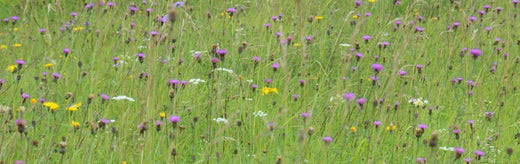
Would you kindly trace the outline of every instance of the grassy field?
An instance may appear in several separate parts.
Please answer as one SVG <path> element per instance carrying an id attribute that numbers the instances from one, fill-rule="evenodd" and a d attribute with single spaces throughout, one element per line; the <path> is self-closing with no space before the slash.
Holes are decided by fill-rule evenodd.
<path id="1" fill-rule="evenodd" d="M 464 1 L 440 0 L 265 0 L 188 0 L 181 2 L 161 0 L 98 1 L 70 0 L 0 1 L 0 132 L 0 163 L 417 163 L 517 163 L 519 159 L 520 94 L 517 90 L 519 63 L 519 11 L 516 0 L 486 0 Z"/>

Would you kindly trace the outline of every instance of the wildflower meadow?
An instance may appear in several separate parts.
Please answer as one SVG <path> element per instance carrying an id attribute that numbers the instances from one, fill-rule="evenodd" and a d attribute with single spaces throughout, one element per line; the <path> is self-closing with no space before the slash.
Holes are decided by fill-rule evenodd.
<path id="1" fill-rule="evenodd" d="M 69 163 L 318 163 L 520 163 L 520 97 L 518 72 L 520 68 L 519 0 L 215 0 L 0 0 L 0 164 Z"/>

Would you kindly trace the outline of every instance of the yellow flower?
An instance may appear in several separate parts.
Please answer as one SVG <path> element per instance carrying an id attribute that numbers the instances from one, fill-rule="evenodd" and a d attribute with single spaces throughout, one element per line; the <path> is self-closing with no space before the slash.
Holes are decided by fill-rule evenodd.
<path id="1" fill-rule="evenodd" d="M 5 45 L 0 45 L 0 49 L 6 49 L 8 47 Z"/>
<path id="2" fill-rule="evenodd" d="M 17 31 L 18 31 L 18 28 L 15 28 L 12 30 Z"/>
<path id="3" fill-rule="evenodd" d="M 357 131 L 356 127 L 352 127 L 349 129 L 353 132 L 356 132 Z"/>
<path id="4" fill-rule="evenodd" d="M 43 105 L 44 106 L 52 110 L 52 111 L 56 111 L 60 106 L 56 103 L 52 102 L 47 102 L 43 103 Z"/>
<path id="5" fill-rule="evenodd" d="M 274 93 L 278 94 L 278 92 L 277 88 L 275 88 L 263 87 L 262 90 L 261 95 L 266 95 L 270 93 Z"/>
<path id="6" fill-rule="evenodd" d="M 392 130 L 396 130 L 396 126 L 392 126 Z"/>
<path id="7" fill-rule="evenodd" d="M 73 28 L 73 31 L 81 31 L 85 28 L 81 27 L 77 27 Z"/>
<path id="8" fill-rule="evenodd" d="M 80 126 L 79 122 L 73 121 L 71 122 L 73 123 L 71 123 L 74 128 L 78 129 Z"/>
<path id="9" fill-rule="evenodd" d="M 164 118 L 165 116 L 165 112 L 161 112 L 160 115 L 161 118 Z"/>
<path id="10" fill-rule="evenodd" d="M 127 164 L 127 162 L 126 161 L 122 161 L 122 164 Z"/>
<path id="11" fill-rule="evenodd" d="M 31 105 L 32 104 L 34 104 L 38 101 L 37 100 L 33 98 L 33 99 L 30 100 Z"/>
<path id="12" fill-rule="evenodd" d="M 15 44 L 14 43 L 13 47 L 21 47 L 21 44 L 17 44 L 19 43 Z"/>
<path id="13" fill-rule="evenodd" d="M 298 43 L 297 43 L 293 45 L 296 47 L 300 47 L 302 45 Z"/>
<path id="14" fill-rule="evenodd" d="M 374 0 L 367 0 L 372 3 L 376 1 Z"/>
<path id="15" fill-rule="evenodd" d="M 320 20 L 324 18 L 321 16 L 316 16 L 315 18 L 316 20 Z"/>
<path id="16" fill-rule="evenodd" d="M 6 70 L 11 71 L 9 72 L 14 72 L 16 70 L 18 66 L 16 65 L 9 65 Z"/>
<path id="17" fill-rule="evenodd" d="M 388 127 L 387 125 L 386 130 L 389 131 L 390 129 L 389 125 Z"/>
<path id="18" fill-rule="evenodd" d="M 359 17 L 357 15 L 353 15 L 353 19 L 357 19 Z"/>
<path id="19" fill-rule="evenodd" d="M 49 63 L 45 64 L 45 68 L 46 66 L 48 68 L 53 66 L 53 64 L 52 63 Z"/>
<path id="20" fill-rule="evenodd" d="M 72 112 L 77 111 L 82 104 L 83 103 L 76 103 L 78 104 L 74 104 L 74 105 L 67 108 L 68 111 Z"/>

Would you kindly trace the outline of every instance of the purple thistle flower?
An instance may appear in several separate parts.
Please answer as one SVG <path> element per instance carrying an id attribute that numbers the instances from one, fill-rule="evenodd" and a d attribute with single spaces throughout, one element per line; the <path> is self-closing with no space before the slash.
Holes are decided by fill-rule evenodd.
<path id="1" fill-rule="evenodd" d="M 416 162 L 420 163 L 424 163 L 425 161 L 425 159 L 423 158 L 418 158 L 417 157 Z"/>
<path id="2" fill-rule="evenodd" d="M 105 100 L 107 100 L 111 98 L 109 96 L 105 94 L 101 94 L 100 97 Z"/>
<path id="3" fill-rule="evenodd" d="M 231 13 L 235 13 L 238 11 L 234 8 L 229 8 L 228 7 L 227 12 Z"/>
<path id="4" fill-rule="evenodd" d="M 399 71 L 399 73 L 402 77 L 403 76 L 407 75 L 407 72 L 403 70 Z"/>
<path id="5" fill-rule="evenodd" d="M 76 12 L 72 12 L 70 15 L 74 17 L 78 16 L 77 15 L 77 13 Z"/>
<path id="6" fill-rule="evenodd" d="M 150 34 L 151 36 L 155 36 L 159 33 L 156 31 L 151 31 Z"/>
<path id="7" fill-rule="evenodd" d="M 251 59 L 256 63 L 257 63 L 262 59 L 260 57 L 256 56 L 255 56 Z"/>
<path id="8" fill-rule="evenodd" d="M 26 124 L 26 121 L 20 118 L 16 120 L 15 123 L 16 126 L 22 126 L 22 127 L 26 126 L 27 122 Z"/>
<path id="9" fill-rule="evenodd" d="M 28 99 L 30 97 L 29 94 L 25 93 L 22 93 L 21 96 L 23 99 Z"/>
<path id="10" fill-rule="evenodd" d="M 481 56 L 482 53 L 481 50 L 477 49 L 473 49 L 469 51 L 473 58 L 476 59 L 480 56 Z"/>
<path id="11" fill-rule="evenodd" d="M 366 99 L 364 98 L 359 98 L 357 101 L 357 102 L 361 107 L 366 103 Z"/>
<path id="12" fill-rule="evenodd" d="M 105 124 L 109 124 L 111 122 L 107 119 L 102 119 L 98 122 Z"/>
<path id="13" fill-rule="evenodd" d="M 346 93 L 344 94 L 343 95 L 343 99 L 349 102 L 354 100 L 356 97 L 354 93 Z"/>
<path id="14" fill-rule="evenodd" d="M 374 120 L 373 125 L 377 127 L 381 125 L 383 123 L 379 121 L 375 121 Z"/>
<path id="15" fill-rule="evenodd" d="M 179 2 L 174 3 L 174 7 L 176 8 L 183 7 L 184 6 L 184 2 L 182 1 L 177 1 Z"/>
<path id="16" fill-rule="evenodd" d="M 323 141 L 327 144 L 331 143 L 333 140 L 331 137 L 326 136 L 324 137 L 323 137 L 322 141 Z"/>
<path id="17" fill-rule="evenodd" d="M 70 49 L 66 48 L 64 48 L 63 51 L 64 54 L 66 55 L 70 53 L 72 51 Z"/>
<path id="18" fill-rule="evenodd" d="M 169 119 L 169 121 L 173 123 L 177 123 L 181 121 L 180 117 L 175 115 L 172 115 Z"/>
<path id="19" fill-rule="evenodd" d="M 274 62 L 272 66 L 272 67 L 274 70 L 275 72 L 280 66 L 278 62 Z"/>
<path id="20" fill-rule="evenodd" d="M 15 164 L 27 164 L 23 161 L 15 161 Z"/>
<path id="21" fill-rule="evenodd" d="M 416 32 L 423 32 L 424 30 L 424 28 L 420 27 L 415 27 Z"/>
<path id="22" fill-rule="evenodd" d="M 423 130 L 428 128 L 428 126 L 423 124 L 419 124 L 418 127 L 419 128 Z"/>
<path id="23" fill-rule="evenodd" d="M 376 64 L 372 64 L 371 68 L 377 73 L 383 70 L 383 66 L 380 64 L 374 63 Z"/>
<path id="24" fill-rule="evenodd" d="M 302 112 L 300 115 L 301 117 L 305 119 L 310 117 L 310 114 L 306 112 Z"/>
<path id="25" fill-rule="evenodd" d="M 210 61 L 214 64 L 218 63 L 220 61 L 216 58 L 211 58 Z"/>

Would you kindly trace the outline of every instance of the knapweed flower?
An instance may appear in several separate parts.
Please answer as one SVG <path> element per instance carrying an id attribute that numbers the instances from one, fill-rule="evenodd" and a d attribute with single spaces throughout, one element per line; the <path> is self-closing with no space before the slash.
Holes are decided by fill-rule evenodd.
<path id="1" fill-rule="evenodd" d="M 277 88 L 275 88 L 263 87 L 262 90 L 261 94 L 262 96 L 265 95 L 272 93 L 274 93 L 278 94 L 278 92 Z"/>
<path id="2" fill-rule="evenodd" d="M 367 35 L 365 35 L 362 37 L 363 41 L 364 39 L 367 44 L 371 38 L 371 36 Z"/>
<path id="3" fill-rule="evenodd" d="M 300 115 L 304 120 L 308 118 L 310 118 L 310 114 L 307 112 L 302 112 Z"/>
<path id="4" fill-rule="evenodd" d="M 140 63 L 143 63 L 145 58 L 145 54 L 143 53 L 139 53 L 136 55 Z"/>
<path id="5" fill-rule="evenodd" d="M 353 101 L 356 97 L 354 93 L 346 93 L 344 94 L 343 95 L 343 99 L 347 101 L 348 102 L 349 102 Z"/>
<path id="6" fill-rule="evenodd" d="M 17 119 L 15 122 L 15 124 L 18 128 L 18 132 L 20 133 L 24 133 L 25 131 L 25 127 L 27 123 L 26 122 L 26 121 L 20 118 L 21 119 Z"/>
<path id="7" fill-rule="evenodd" d="M 366 103 L 366 99 L 364 98 L 359 98 L 357 101 L 357 103 L 361 106 L 359 107 L 364 107 L 362 106 Z"/>
<path id="8" fill-rule="evenodd" d="M 276 73 L 277 70 L 280 66 L 278 62 L 274 62 L 272 66 L 273 69 Z"/>
<path id="9" fill-rule="evenodd" d="M 418 163 L 424 163 L 425 161 L 425 159 L 423 158 L 417 158 L 416 161 Z"/>
<path id="10" fill-rule="evenodd" d="M 383 66 L 380 64 L 374 63 L 376 64 L 372 64 L 371 68 L 377 73 L 378 73 L 383 70 Z"/>
<path id="11" fill-rule="evenodd" d="M 477 150 L 473 152 L 475 153 L 474 154 L 477 156 L 475 158 L 478 160 L 480 160 L 482 156 L 484 156 L 485 155 L 483 151 Z"/>
<path id="12" fill-rule="evenodd" d="M 463 148 L 457 147 L 455 148 L 456 158 L 457 159 L 459 159 L 465 152 L 465 150 Z"/>
<path id="13" fill-rule="evenodd" d="M 398 72 L 401 76 L 406 76 L 407 74 L 407 72 L 403 70 L 402 70 Z"/>
<path id="14" fill-rule="evenodd" d="M 322 138 L 322 141 L 326 142 L 324 143 L 328 145 L 329 144 L 334 140 L 330 137 L 326 136 Z"/>
<path id="15" fill-rule="evenodd" d="M 101 119 L 98 123 L 99 127 L 101 128 L 105 128 L 107 124 L 108 125 L 110 122 L 110 120 L 106 119 Z"/>
<path id="16" fill-rule="evenodd" d="M 378 121 L 374 121 L 373 124 L 377 129 L 382 123 L 383 122 Z"/>
<path id="17" fill-rule="evenodd" d="M 59 109 L 60 106 L 56 103 L 54 102 L 45 102 L 44 101 L 43 106 L 46 107 L 54 112 Z"/>
<path id="18" fill-rule="evenodd" d="M 480 56 L 481 56 L 482 53 L 481 50 L 477 49 L 473 49 L 469 51 L 471 56 L 475 59 L 476 59 Z"/>
<path id="19" fill-rule="evenodd" d="M 418 128 L 424 130 L 428 128 L 427 125 L 421 124 L 420 125 L 419 123 Z"/>

